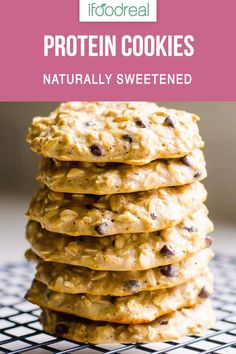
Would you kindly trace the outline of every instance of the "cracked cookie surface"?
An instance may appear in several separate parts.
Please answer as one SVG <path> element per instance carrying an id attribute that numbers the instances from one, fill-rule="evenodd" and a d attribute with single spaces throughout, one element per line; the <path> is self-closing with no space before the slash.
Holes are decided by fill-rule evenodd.
<path id="1" fill-rule="evenodd" d="M 27 140 L 30 144 L 33 151 L 48 157 L 60 160 L 73 161 L 102 162 L 121 162 L 129 164 L 145 164 L 158 158 L 170 158 L 183 156 L 197 148 L 201 148 L 204 144 L 199 134 L 197 123 L 199 116 L 182 111 L 158 107 L 155 103 L 147 102 L 68 102 L 62 104 L 47 117 L 35 117 L 27 135 Z"/>
<path id="2" fill-rule="evenodd" d="M 161 188 L 160 189 L 134 193 L 109 195 L 103 196 L 72 194 L 53 192 L 46 188 L 40 189 L 33 199 L 27 214 L 29 219 L 40 222 L 43 227 L 50 231 L 62 233 L 73 236 L 86 235 L 97 236 L 99 237 L 121 233 L 151 232 L 166 228 L 179 223 L 185 216 L 195 210 L 201 203 L 205 201 L 207 194 L 203 185 L 199 181 L 191 184 L 177 187 Z"/>
<path id="3" fill-rule="evenodd" d="M 142 323 L 151 322 L 163 315 L 178 310 L 179 308 L 193 306 L 198 302 L 204 289 L 204 294 L 211 295 L 213 291 L 213 277 L 206 268 L 203 274 L 188 282 L 171 288 L 153 291 L 141 292 L 123 297 L 105 296 L 85 294 L 67 294 L 51 291 L 42 282 L 34 281 L 26 296 L 27 300 L 44 308 L 65 313 L 74 315 L 96 321 L 104 321 L 129 324 L 136 323 Z"/>
<path id="4" fill-rule="evenodd" d="M 38 180 L 43 183 L 50 189 L 57 192 L 89 194 L 95 194 L 99 195 L 134 192 L 173 186 L 177 186 L 192 183 L 198 180 L 203 180 L 206 176 L 205 162 L 202 150 L 195 150 L 182 158 L 170 159 L 162 159 L 156 160 L 146 165 L 141 166 L 113 163 L 104 164 L 83 162 L 68 162 L 49 159 L 43 159 L 42 162 Z"/>
<path id="5" fill-rule="evenodd" d="M 190 215 L 185 217 L 181 223 L 170 228 L 164 229 L 158 232 L 148 233 L 126 234 L 119 234 L 107 237 L 96 238 L 87 236 L 85 237 L 70 237 L 65 235 L 49 232 L 41 227 L 39 223 L 30 221 L 27 227 L 26 235 L 33 251 L 41 258 L 46 261 L 50 261 L 86 267 L 97 270 L 115 270 L 119 271 L 134 270 L 142 270 L 175 263 L 206 247 L 211 239 L 206 235 L 213 230 L 213 225 L 207 216 L 208 210 L 203 204 L 201 207 Z"/>
<path id="6" fill-rule="evenodd" d="M 97 322 L 91 321 L 76 317 L 55 312 L 48 310 L 44 310 L 41 317 L 41 323 L 45 331 L 50 334 L 81 342 L 99 344 L 128 343 L 162 342 L 164 341 L 177 340 L 188 335 L 197 335 L 214 325 L 215 317 L 210 300 L 203 300 L 194 306 L 189 308 L 183 308 L 171 314 L 160 317 L 152 322 L 144 324 L 121 325 L 113 323 Z"/>

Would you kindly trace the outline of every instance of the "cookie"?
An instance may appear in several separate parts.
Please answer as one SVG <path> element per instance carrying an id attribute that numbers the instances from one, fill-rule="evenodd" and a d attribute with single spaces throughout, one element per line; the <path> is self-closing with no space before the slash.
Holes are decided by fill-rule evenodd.
<path id="1" fill-rule="evenodd" d="M 40 189 L 32 201 L 27 216 L 32 220 L 38 221 L 49 231 L 62 233 L 74 236 L 84 235 L 99 236 L 97 237 L 122 233 L 131 233 L 150 232 L 169 227 L 178 223 L 183 219 L 185 215 L 190 214 L 205 200 L 207 194 L 203 185 L 199 181 L 195 183 L 183 186 L 164 188 L 142 192 L 101 196 L 89 195 L 71 194 L 52 192 L 46 188 Z"/>
<path id="2" fill-rule="evenodd" d="M 35 264 L 39 264 L 39 262 L 43 262 L 42 261 L 38 255 L 31 249 L 27 249 L 25 252 L 25 254 L 24 254 L 27 261 L 29 261 Z"/>
<path id="3" fill-rule="evenodd" d="M 55 336 L 62 337 L 80 342 L 98 344 L 129 343 L 161 342 L 166 341 L 177 340 L 185 336 L 202 334 L 205 330 L 213 326 L 215 318 L 211 303 L 208 299 L 202 300 L 194 306 L 189 308 L 183 308 L 168 315 L 162 316 L 152 322 L 144 324 L 119 325 L 114 323 L 96 322 L 73 316 L 47 310 L 43 311 L 40 321 L 44 331 Z"/>
<path id="4" fill-rule="evenodd" d="M 141 271 L 128 271 L 124 272 L 114 271 L 97 271 L 82 267 L 75 266 L 71 266 L 63 264 L 40 261 L 37 259 L 38 264 L 35 278 L 46 285 L 49 289 L 58 292 L 71 294 L 86 293 L 96 295 L 126 296 L 136 292 L 156 290 L 173 287 L 186 282 L 200 274 L 207 266 L 213 255 L 213 251 L 209 247 L 198 252 L 192 256 L 178 263 L 162 267 L 157 267 L 152 269 Z M 35 255 L 32 251 L 27 255 Z"/>
<path id="5" fill-rule="evenodd" d="M 184 157 L 176 159 L 160 159 L 143 166 L 139 166 L 114 163 L 105 163 L 67 162 L 63 162 L 51 159 L 43 159 L 38 180 L 43 183 L 51 190 L 59 192 L 104 195 L 107 194 L 126 193 L 156 189 L 163 187 L 177 186 L 192 183 L 198 180 L 203 180 L 206 176 L 205 162 L 202 150 L 195 150 Z"/>
<path id="6" fill-rule="evenodd" d="M 207 208 L 203 205 L 196 211 L 187 217 L 179 224 L 173 227 L 156 232 L 150 233 L 126 234 L 119 234 L 108 237 L 95 238 L 87 236 L 85 237 L 71 237 L 60 234 L 49 232 L 41 227 L 39 223 L 31 221 L 27 226 L 26 236 L 34 252 L 41 258 L 46 261 L 50 261 L 86 267 L 97 270 L 115 270 L 119 271 L 132 270 L 142 270 L 175 263 L 206 247 L 209 243 L 210 238 L 205 236 L 213 230 L 213 225 L 207 216 Z"/>
<path id="7" fill-rule="evenodd" d="M 145 164 L 158 158 L 170 158 L 183 156 L 196 148 L 201 148 L 204 144 L 199 134 L 197 123 L 199 119 L 196 115 L 181 111 L 159 107 L 155 103 L 145 102 L 68 102 L 61 105 L 47 117 L 35 117 L 28 133 L 27 138 L 32 150 L 47 157 L 69 161 L 104 162 L 121 162 L 129 164 Z"/>
<path id="8" fill-rule="evenodd" d="M 120 323 L 143 323 L 150 322 L 163 315 L 177 310 L 183 307 L 188 307 L 196 304 L 201 296 L 202 291 L 210 296 L 213 290 L 213 285 L 212 276 L 205 270 L 207 272 L 188 282 L 171 288 L 153 291 L 142 292 L 122 297 L 106 296 L 86 294 L 68 294 L 51 291 L 42 283 L 34 281 L 26 296 L 27 300 L 44 308 L 74 315 L 96 321 L 104 321 Z"/>

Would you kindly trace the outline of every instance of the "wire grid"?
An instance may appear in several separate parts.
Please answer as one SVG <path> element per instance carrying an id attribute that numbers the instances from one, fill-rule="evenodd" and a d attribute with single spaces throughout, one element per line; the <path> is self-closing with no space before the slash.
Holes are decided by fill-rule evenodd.
<path id="1" fill-rule="evenodd" d="M 236 354 L 236 258 L 223 255 L 217 255 L 212 262 L 212 269 L 215 275 L 215 295 L 213 298 L 214 305 L 217 313 L 217 321 L 214 327 L 203 336 L 189 336 L 180 341 L 135 345 L 95 345 L 78 343 L 49 335 L 43 332 L 38 321 L 38 316 L 40 312 L 38 307 L 24 300 L 24 295 L 32 280 L 34 271 L 33 266 L 28 263 L 23 263 L 9 264 L 0 268 L 0 353 L 33 353 L 37 354 L 58 353 L 78 353 L 82 354 L 111 353 L 120 353 L 137 354 L 154 353 L 158 354 L 163 353 L 181 354 L 198 353 L 226 353 Z"/>

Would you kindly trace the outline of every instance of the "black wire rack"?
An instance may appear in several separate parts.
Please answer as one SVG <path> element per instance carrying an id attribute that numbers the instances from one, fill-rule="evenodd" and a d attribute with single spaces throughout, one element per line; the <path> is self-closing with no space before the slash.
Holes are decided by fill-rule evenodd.
<path id="1" fill-rule="evenodd" d="M 38 321 L 38 316 L 40 312 L 38 307 L 24 300 L 24 295 L 32 280 L 33 276 L 33 267 L 27 263 L 8 264 L 0 268 L 0 353 L 33 353 L 37 354 L 58 353 L 73 353 L 88 354 L 105 353 L 109 354 L 116 353 L 141 354 L 148 353 L 164 354 L 165 353 L 180 354 L 199 353 L 236 354 L 236 258 L 223 255 L 217 255 L 212 262 L 212 269 L 215 275 L 215 293 L 213 300 L 217 316 L 217 321 L 214 327 L 207 332 L 204 336 L 194 336 L 186 337 L 180 341 L 134 345 L 95 345 L 79 343 L 59 338 L 54 337 L 43 332 Z"/>

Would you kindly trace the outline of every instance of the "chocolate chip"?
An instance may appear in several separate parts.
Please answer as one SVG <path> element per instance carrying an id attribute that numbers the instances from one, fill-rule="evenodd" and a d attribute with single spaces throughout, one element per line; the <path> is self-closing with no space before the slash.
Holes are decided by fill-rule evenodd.
<path id="1" fill-rule="evenodd" d="M 161 325 L 167 325 L 168 324 L 168 320 L 162 320 L 158 323 Z"/>
<path id="2" fill-rule="evenodd" d="M 163 256 L 170 256 L 175 254 L 175 253 L 171 246 L 169 245 L 164 245 L 160 250 L 160 254 Z"/>
<path id="3" fill-rule="evenodd" d="M 198 178 L 203 174 L 199 171 L 194 174 L 194 178 Z"/>
<path id="4" fill-rule="evenodd" d="M 47 299 L 50 299 L 52 297 L 52 293 L 48 290 L 46 294 Z"/>
<path id="5" fill-rule="evenodd" d="M 139 290 L 140 286 L 140 282 L 137 280 L 128 280 L 124 285 L 125 289 L 130 292 L 133 292 L 137 291 L 138 288 Z"/>
<path id="6" fill-rule="evenodd" d="M 68 333 L 69 329 L 65 324 L 57 324 L 55 328 L 55 335 L 59 337 L 67 333 Z"/>
<path id="7" fill-rule="evenodd" d="M 100 156 L 102 155 L 102 151 L 100 146 L 97 144 L 92 144 L 94 145 L 90 146 L 90 150 L 92 154 L 96 156 Z"/>
<path id="8" fill-rule="evenodd" d="M 168 266 L 160 267 L 160 271 L 164 276 L 169 277 L 175 277 L 176 275 L 176 271 L 173 265 L 166 265 Z"/>
<path id="9" fill-rule="evenodd" d="M 176 125 L 174 118 L 173 118 L 169 116 L 165 118 L 164 124 L 172 128 L 175 128 L 175 123 Z"/>
<path id="10" fill-rule="evenodd" d="M 92 126 L 96 125 L 96 123 L 92 121 L 88 121 L 84 124 L 87 126 Z"/>
<path id="11" fill-rule="evenodd" d="M 191 167 L 191 164 L 189 159 L 188 156 L 184 156 L 178 160 L 183 163 L 185 165 L 189 167 Z"/>
<path id="12" fill-rule="evenodd" d="M 208 235 L 205 239 L 206 241 L 207 247 L 210 247 L 211 246 L 213 242 L 213 238 L 209 236 Z"/>
<path id="13" fill-rule="evenodd" d="M 108 227 L 108 223 L 106 222 L 102 222 L 102 223 L 95 225 L 95 227 L 94 228 L 97 233 L 102 235 L 106 235 L 106 234 Z"/>
<path id="14" fill-rule="evenodd" d="M 130 143 L 134 142 L 133 141 L 133 137 L 132 139 L 131 135 L 127 134 L 124 134 L 122 137 L 122 139 L 129 142 Z"/>
<path id="15" fill-rule="evenodd" d="M 150 216 L 153 220 L 156 220 L 157 219 L 157 215 L 155 213 L 151 213 Z"/>
<path id="16" fill-rule="evenodd" d="M 145 123 L 141 120 L 137 119 L 139 120 L 135 120 L 135 124 L 139 127 L 143 128 L 147 128 L 146 127 Z"/>
<path id="17" fill-rule="evenodd" d="M 192 226 L 188 227 L 186 226 L 182 228 L 186 230 L 189 232 L 196 232 L 197 230 L 198 229 Z"/>
<path id="18" fill-rule="evenodd" d="M 209 297 L 210 295 L 209 291 L 204 287 L 203 287 L 200 292 L 199 295 L 200 298 L 205 299 Z"/>

